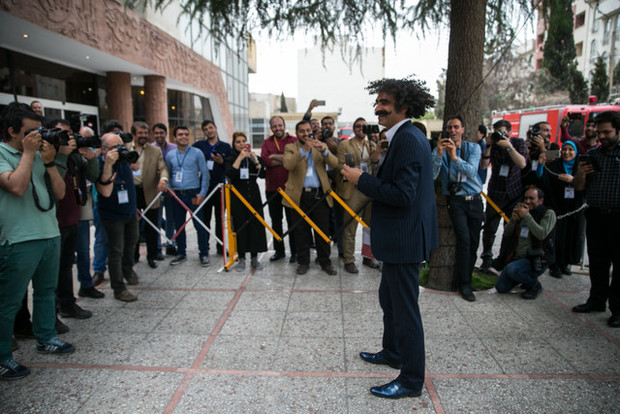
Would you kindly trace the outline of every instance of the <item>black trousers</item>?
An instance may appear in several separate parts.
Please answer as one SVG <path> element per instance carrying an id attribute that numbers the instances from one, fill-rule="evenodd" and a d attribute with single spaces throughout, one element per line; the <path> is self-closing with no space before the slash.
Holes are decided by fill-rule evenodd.
<path id="1" fill-rule="evenodd" d="M 585 211 L 586 221 L 587 250 L 589 258 L 591 286 L 588 302 L 597 305 L 604 305 L 609 299 L 609 308 L 613 315 L 620 315 L 620 212 L 609 212 L 591 207 Z M 610 269 L 613 264 L 613 270 L 610 284 Z"/>
<path id="2" fill-rule="evenodd" d="M 407 387 L 416 390 L 421 390 L 424 384 L 425 368 L 425 352 L 423 327 L 418 303 L 419 291 L 419 264 L 394 264 L 384 262 L 379 290 L 379 299 L 383 314 L 384 331 L 383 336 L 383 351 L 389 360 L 403 363 L 398 379 Z"/>
<path id="3" fill-rule="evenodd" d="M 144 220 L 140 219 L 141 223 L 143 223 L 147 250 L 147 260 L 155 260 L 159 252 L 158 244 L 159 238 L 159 232 Z M 136 188 L 137 202 L 137 207 L 140 209 L 144 209 L 153 200 L 146 200 L 144 195 L 143 188 Z M 150 221 L 157 226 L 159 215 L 159 207 L 152 207 L 143 215 Z M 139 257 L 139 237 L 136 246 L 136 257 Z"/>
<path id="4" fill-rule="evenodd" d="M 73 273 L 72 269 L 75 262 L 75 254 L 78 238 L 78 224 L 60 228 L 61 241 L 60 254 L 60 260 L 58 280 L 56 300 L 56 307 L 62 309 L 67 309 L 76 302 L 73 287 Z"/>
<path id="5" fill-rule="evenodd" d="M 211 230 L 211 221 L 213 209 L 215 210 L 215 233 L 218 238 L 222 239 L 222 217 L 221 194 L 222 189 L 220 186 L 220 189 L 214 193 L 212 197 L 206 202 L 202 209 L 203 215 L 203 220 L 205 225 Z M 222 253 L 222 246 L 216 242 L 216 249 L 218 253 Z M 211 233 L 207 232 L 207 243 L 209 243 Z M 209 195 L 214 188 L 209 188 L 206 195 Z"/>
<path id="6" fill-rule="evenodd" d="M 290 229 L 295 219 L 296 214 L 293 210 L 282 205 L 282 196 L 276 192 L 266 192 L 265 194 L 268 201 L 268 207 L 271 220 L 271 224 L 272 228 L 279 236 L 283 236 L 283 227 L 282 223 L 283 217 L 283 211 L 285 211 L 287 226 Z M 274 239 L 274 248 L 275 252 L 284 255 L 285 252 L 284 241 L 278 241 Z M 288 236 L 289 242 L 289 246 L 291 254 L 296 254 L 296 249 L 295 238 L 292 233 Z"/>
<path id="7" fill-rule="evenodd" d="M 319 201 L 323 195 L 321 188 L 314 191 L 308 192 L 302 191 L 300 203 L 300 207 L 317 226 L 329 237 L 329 225 L 330 209 L 325 199 Z M 312 229 L 310 225 L 297 214 L 296 220 L 302 220 L 294 229 L 298 260 L 298 264 L 303 265 L 308 265 L 310 261 L 310 247 L 312 243 Z M 329 266 L 331 263 L 330 257 L 331 247 L 315 230 L 314 237 L 319 263 L 322 267 Z M 311 212 L 307 213 L 318 201 L 319 203 Z"/>
<path id="8" fill-rule="evenodd" d="M 485 222 L 483 228 L 482 243 L 483 241 L 483 251 L 481 255 L 481 259 L 493 259 L 493 252 L 492 250 L 495 239 L 495 237 L 500 221 L 502 218 L 489 203 L 487 205 L 485 212 Z M 508 200 L 501 202 L 492 199 L 503 212 L 510 218 L 514 208 L 521 198 L 518 197 L 512 200 Z"/>
<path id="9" fill-rule="evenodd" d="M 455 196 L 449 196 L 448 209 L 453 225 L 456 238 L 455 265 L 455 271 L 457 278 L 457 283 L 459 287 L 470 287 L 472 274 L 475 265 L 480 237 L 480 230 L 482 225 L 483 211 L 482 202 L 480 196 L 472 200 L 467 200 L 463 197 Z"/>

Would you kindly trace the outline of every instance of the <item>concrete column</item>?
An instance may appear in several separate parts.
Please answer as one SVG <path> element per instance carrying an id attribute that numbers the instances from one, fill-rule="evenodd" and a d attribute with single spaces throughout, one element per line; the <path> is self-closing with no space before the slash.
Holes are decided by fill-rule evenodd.
<path id="1" fill-rule="evenodd" d="M 131 83 L 131 74 L 124 72 L 107 72 L 107 97 L 108 111 L 110 119 L 115 119 L 119 121 L 123 127 L 123 131 L 129 132 L 133 119 L 133 109 Z"/>
<path id="2" fill-rule="evenodd" d="M 162 76 L 152 75 L 148 75 L 144 77 L 145 105 L 145 113 L 146 122 L 150 128 L 157 123 L 164 123 L 168 128 L 168 107 L 166 78 Z"/>

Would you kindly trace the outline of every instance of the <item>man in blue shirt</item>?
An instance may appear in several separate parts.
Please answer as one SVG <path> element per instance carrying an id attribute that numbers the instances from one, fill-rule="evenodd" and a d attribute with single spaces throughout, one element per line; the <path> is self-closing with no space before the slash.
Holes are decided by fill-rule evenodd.
<path id="1" fill-rule="evenodd" d="M 482 189 L 478 174 L 481 150 L 479 144 L 463 141 L 462 137 L 464 130 L 462 118 L 457 115 L 449 118 L 447 124 L 448 138 L 440 138 L 436 147 L 433 151 L 433 175 L 435 180 L 441 172 L 442 188 L 442 194 L 448 197 L 448 209 L 453 225 L 456 237 L 455 268 L 457 275 L 457 282 L 462 297 L 466 300 L 472 302 L 476 300 L 471 288 L 471 278 L 476 259 L 476 253 L 479 242 L 483 210 L 480 193 Z"/>
<path id="2" fill-rule="evenodd" d="M 166 165 L 170 174 L 169 184 L 176 195 L 193 213 L 205 199 L 209 186 L 210 176 L 205 158 L 201 151 L 189 145 L 189 129 L 185 126 L 177 126 L 174 130 L 174 134 L 177 148 L 166 155 Z M 184 227 L 186 215 L 186 207 L 175 201 L 173 210 L 175 229 L 178 233 L 177 240 L 177 255 L 169 264 L 174 266 L 186 260 L 186 236 Z M 200 264 L 204 267 L 208 266 L 210 262 L 208 256 L 208 241 L 207 232 L 197 220 L 193 219 L 194 226 L 197 232 Z"/>
<path id="3" fill-rule="evenodd" d="M 197 141 L 192 145 L 203 152 L 207 165 L 210 176 L 208 195 L 219 183 L 225 183 L 226 177 L 224 166 L 224 160 L 231 152 L 231 146 L 227 143 L 219 140 L 216 127 L 213 121 L 209 120 L 202 121 L 202 128 L 205 138 L 204 140 Z M 202 215 L 204 223 L 210 228 L 211 218 L 213 209 L 215 209 L 215 233 L 218 237 L 222 238 L 222 216 L 221 197 L 222 187 L 215 193 L 214 193 L 204 206 Z M 217 254 L 222 254 L 223 250 L 221 245 L 216 245 Z M 210 237 L 210 233 L 207 233 L 207 252 Z"/>

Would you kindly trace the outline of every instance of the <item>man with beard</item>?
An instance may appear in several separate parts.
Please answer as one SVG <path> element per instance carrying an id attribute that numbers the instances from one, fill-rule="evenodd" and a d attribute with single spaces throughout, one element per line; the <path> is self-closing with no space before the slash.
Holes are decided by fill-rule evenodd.
<path id="1" fill-rule="evenodd" d="M 568 140 L 573 140 L 577 144 L 580 154 L 585 154 L 590 149 L 599 145 L 596 126 L 594 116 L 591 116 L 586 123 L 585 130 L 585 138 L 573 137 L 571 136 L 568 130 L 568 126 L 570 120 L 568 116 L 563 116 L 561 123 L 561 139 L 562 143 Z"/>

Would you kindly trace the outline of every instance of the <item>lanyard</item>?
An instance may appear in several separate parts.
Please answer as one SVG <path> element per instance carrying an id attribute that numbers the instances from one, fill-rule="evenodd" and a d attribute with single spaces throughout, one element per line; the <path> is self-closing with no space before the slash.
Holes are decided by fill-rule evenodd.
<path id="1" fill-rule="evenodd" d="M 179 150 L 176 155 L 178 165 L 179 163 L 179 168 L 182 169 L 183 164 L 187 155 L 190 150 L 191 147 L 189 145 L 184 152 L 182 160 L 179 159 Z"/>
<path id="2" fill-rule="evenodd" d="M 280 152 L 280 148 L 277 141 L 278 141 L 276 137 L 274 135 L 274 142 L 277 148 L 277 149 L 278 154 Z"/>

